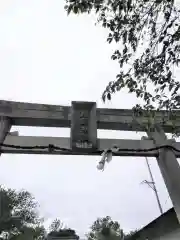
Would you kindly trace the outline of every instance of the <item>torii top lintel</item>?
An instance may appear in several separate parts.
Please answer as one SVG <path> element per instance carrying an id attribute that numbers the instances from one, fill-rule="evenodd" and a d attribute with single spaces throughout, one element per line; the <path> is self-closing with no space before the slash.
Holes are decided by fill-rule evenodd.
<path id="1" fill-rule="evenodd" d="M 0 116 L 6 116 L 12 119 L 12 125 L 31 126 L 54 127 L 71 127 L 71 107 L 69 106 L 50 105 L 44 104 L 36 104 L 32 103 L 20 102 L 8 101 L 0 100 Z M 129 109 L 118 109 L 96 108 L 97 128 L 100 129 L 119 130 L 126 131 L 143 131 L 142 125 L 138 123 L 146 124 L 148 121 L 147 117 L 139 117 L 136 122 L 133 117 L 133 111 Z M 163 126 L 164 131 L 168 133 L 172 132 L 172 122 L 167 120 Z M 176 128 L 180 128 L 180 111 L 176 110 L 175 113 L 176 117 L 175 124 Z M 159 118 L 159 122 L 162 120 L 163 116 L 167 116 L 167 111 L 160 111 L 157 115 L 157 122 Z"/>

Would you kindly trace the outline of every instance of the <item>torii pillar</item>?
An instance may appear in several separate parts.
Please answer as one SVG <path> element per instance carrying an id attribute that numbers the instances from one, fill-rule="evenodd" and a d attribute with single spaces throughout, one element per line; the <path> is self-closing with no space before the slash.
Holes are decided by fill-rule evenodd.
<path id="1" fill-rule="evenodd" d="M 180 223 L 180 166 L 176 158 L 174 151 L 169 149 L 160 149 L 159 151 L 159 155 L 157 158 L 158 165 L 159 167 L 170 197 L 174 207 L 179 223 Z M 153 132 L 149 132 L 147 133 L 148 137 L 152 138 L 156 146 L 169 145 L 174 141 L 172 140 L 168 140 L 165 133 L 164 132 L 160 126 L 155 126 L 155 131 Z"/>
<path id="2" fill-rule="evenodd" d="M 1 145 L 4 141 L 6 136 L 9 132 L 11 127 L 11 122 L 9 118 L 1 116 L 0 119 L 0 143 Z"/>

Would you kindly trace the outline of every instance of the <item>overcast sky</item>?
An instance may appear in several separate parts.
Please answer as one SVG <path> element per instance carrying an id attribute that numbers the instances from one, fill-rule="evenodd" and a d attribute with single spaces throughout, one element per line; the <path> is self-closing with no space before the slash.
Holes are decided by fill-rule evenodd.
<path id="1" fill-rule="evenodd" d="M 0 77 L 1 81 L 0 94 L 0 99 L 7 100 L 64 105 L 70 105 L 72 100 L 96 101 L 98 107 L 121 108 L 131 108 L 136 101 L 134 97 L 124 92 L 115 95 L 110 103 L 102 104 L 101 95 L 107 83 L 113 79 L 118 71 L 118 66 L 110 58 L 114 46 L 106 44 L 106 32 L 96 25 L 93 16 L 67 16 L 63 8 L 64 0 L 33 0 L 29 1 L 19 0 L 0 0 Z M 144 180 L 150 179 L 144 158 L 117 157 L 113 159 L 104 172 L 100 172 L 95 168 L 100 157 L 67 156 L 3 155 L 0 160 L 0 183 L 13 188 L 19 189 L 24 188 L 32 193 L 40 204 L 40 210 L 46 221 L 46 226 L 53 218 L 60 218 L 67 226 L 75 229 L 79 235 L 83 236 L 96 218 L 110 215 L 113 220 L 118 220 L 126 232 L 143 226 L 158 216 L 159 212 L 153 191 L 145 185 L 139 184 Z M 13 130 L 18 129 L 21 135 L 70 136 L 70 129 L 33 128 L 13 127 Z M 172 206 L 155 160 L 150 160 L 164 212 Z M 104 138 L 140 138 L 141 134 L 110 131 L 98 131 L 98 136 Z"/>

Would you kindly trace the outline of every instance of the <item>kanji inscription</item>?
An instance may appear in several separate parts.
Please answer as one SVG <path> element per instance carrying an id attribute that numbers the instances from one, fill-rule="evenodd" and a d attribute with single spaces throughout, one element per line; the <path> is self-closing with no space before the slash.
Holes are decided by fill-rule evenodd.
<path id="1" fill-rule="evenodd" d="M 86 152 L 95 150 L 97 147 L 97 130 L 96 109 L 96 103 L 92 102 L 72 102 L 72 106 L 71 131 L 71 146 L 73 151 L 81 151 Z"/>

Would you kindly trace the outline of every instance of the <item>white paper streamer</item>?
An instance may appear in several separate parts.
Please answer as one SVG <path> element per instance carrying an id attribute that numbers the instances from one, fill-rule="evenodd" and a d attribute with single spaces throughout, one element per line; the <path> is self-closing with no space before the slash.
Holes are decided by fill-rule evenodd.
<path id="1" fill-rule="evenodd" d="M 99 162 L 98 166 L 97 164 L 97 169 L 103 171 L 104 169 L 105 164 L 101 162 Z"/>
<path id="2" fill-rule="evenodd" d="M 112 159 L 113 152 L 114 153 L 119 151 L 119 148 L 116 146 L 115 146 L 110 149 L 104 150 L 104 151 L 101 156 L 102 156 L 100 161 L 98 165 L 97 164 L 97 169 L 103 171 L 105 166 L 106 161 L 108 164 Z"/>
<path id="3" fill-rule="evenodd" d="M 104 151 L 101 156 L 102 156 L 100 161 L 98 165 L 97 164 L 97 169 L 103 171 L 105 166 L 106 158 L 106 151 Z"/>
<path id="4" fill-rule="evenodd" d="M 108 151 L 107 153 L 106 151 L 106 156 L 105 160 L 108 164 L 112 159 L 112 151 Z"/>

